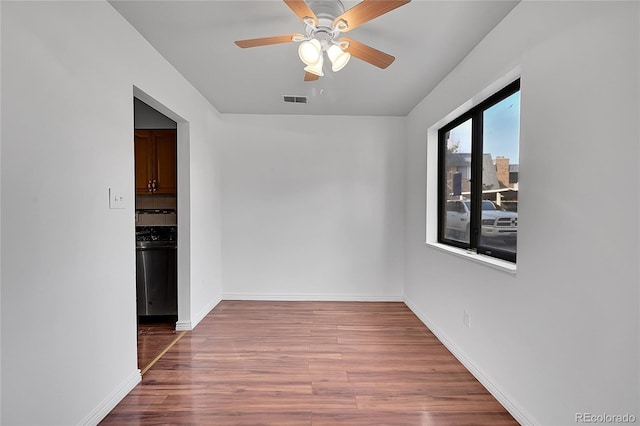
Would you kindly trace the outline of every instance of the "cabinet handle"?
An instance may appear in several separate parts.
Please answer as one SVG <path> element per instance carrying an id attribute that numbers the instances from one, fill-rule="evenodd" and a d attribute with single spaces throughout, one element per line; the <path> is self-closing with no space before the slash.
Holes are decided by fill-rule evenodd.
<path id="1" fill-rule="evenodd" d="M 147 188 L 148 192 L 152 192 L 152 190 L 151 181 L 149 180 L 147 184 Z"/>
<path id="2" fill-rule="evenodd" d="M 157 190 L 158 185 L 157 184 L 157 180 L 153 179 L 155 180 L 152 180 L 151 189 L 152 187 L 152 192 L 156 192 Z"/>

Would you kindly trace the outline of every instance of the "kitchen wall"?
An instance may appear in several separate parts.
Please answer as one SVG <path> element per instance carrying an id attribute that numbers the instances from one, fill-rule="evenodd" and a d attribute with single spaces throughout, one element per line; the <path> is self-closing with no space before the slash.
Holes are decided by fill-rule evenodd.
<path id="1" fill-rule="evenodd" d="M 134 102 L 134 129 L 177 129 L 177 123 L 141 101 L 135 97 Z M 135 210 L 142 209 L 173 210 L 177 209 L 177 195 L 140 194 L 136 194 L 135 201 Z M 135 222 L 136 226 L 154 226 L 177 225 L 177 217 L 176 213 L 157 213 L 137 212 Z"/>
<path id="2" fill-rule="evenodd" d="M 134 129 L 177 129 L 177 123 L 146 104 L 142 101 L 134 97 Z"/>
<path id="3" fill-rule="evenodd" d="M 639 419 L 639 240 L 639 77 L 639 2 L 567 2 L 521 2 L 408 116 L 408 144 L 406 154 L 406 298 L 409 305 L 524 424 L 559 425 L 576 424 L 576 413 L 635 415 Z M 435 131 L 428 133 L 429 128 L 460 106 L 471 100 L 508 74 L 521 69 L 521 120 L 518 253 L 517 272 L 515 276 L 425 245 L 426 224 L 435 226 Z M 465 308 L 471 315 L 471 328 L 464 327 L 462 319 Z"/>
<path id="4" fill-rule="evenodd" d="M 136 210 L 142 209 L 145 210 L 175 210 L 177 207 L 177 196 L 173 195 L 136 195 L 135 203 L 136 207 Z M 139 212 L 137 210 L 135 223 L 136 226 L 156 226 L 177 225 L 177 215 L 175 212 L 169 213 L 161 213 Z"/>
<path id="5" fill-rule="evenodd" d="M 181 295 L 181 325 L 192 327 L 220 300 L 220 199 L 219 138 L 221 122 L 217 111 L 106 2 L 1 2 L 1 132 L 1 295 L 2 425 L 96 424 L 140 379 L 136 355 L 134 164 L 133 135 L 133 95 L 145 94 L 159 102 L 178 123 L 179 199 L 182 239 L 178 242 L 182 260 L 180 274 L 187 286 Z M 109 187 L 124 195 L 125 209 L 109 209 L 108 195 Z"/>
<path id="6" fill-rule="evenodd" d="M 403 258 L 404 200 L 403 177 L 405 122 L 404 118 L 374 117 L 224 115 L 225 129 L 223 148 L 223 297 L 260 299 L 401 300 L 403 293 Z"/>

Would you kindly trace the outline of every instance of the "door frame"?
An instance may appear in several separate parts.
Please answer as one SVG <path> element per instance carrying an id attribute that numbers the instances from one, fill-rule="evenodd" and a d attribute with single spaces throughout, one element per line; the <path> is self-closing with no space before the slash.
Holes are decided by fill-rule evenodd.
<path id="1" fill-rule="evenodd" d="M 131 103 L 133 112 L 133 98 L 137 98 L 177 123 L 177 250 L 177 275 L 178 319 L 176 323 L 176 331 L 191 330 L 191 307 L 190 266 L 191 262 L 190 247 L 190 153 L 190 125 L 188 121 L 154 98 L 134 85 Z"/>

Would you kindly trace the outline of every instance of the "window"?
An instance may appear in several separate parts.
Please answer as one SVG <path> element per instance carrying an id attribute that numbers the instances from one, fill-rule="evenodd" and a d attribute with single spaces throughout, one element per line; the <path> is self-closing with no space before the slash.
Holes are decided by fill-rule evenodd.
<path id="1" fill-rule="evenodd" d="M 517 80 L 475 107 L 448 123 L 438 131 L 438 243 L 476 251 L 479 253 L 515 263 L 517 251 L 519 144 L 520 110 L 520 81 Z"/>

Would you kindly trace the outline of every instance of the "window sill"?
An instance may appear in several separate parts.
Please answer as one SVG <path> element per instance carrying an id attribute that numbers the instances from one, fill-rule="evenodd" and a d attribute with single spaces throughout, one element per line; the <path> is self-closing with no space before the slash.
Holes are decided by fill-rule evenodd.
<path id="1" fill-rule="evenodd" d="M 427 242 L 426 245 L 437 250 L 453 254 L 455 255 L 472 261 L 501 271 L 509 274 L 515 276 L 517 272 L 516 264 L 503 260 L 480 254 L 455 247 L 449 246 L 444 244 Z"/>

